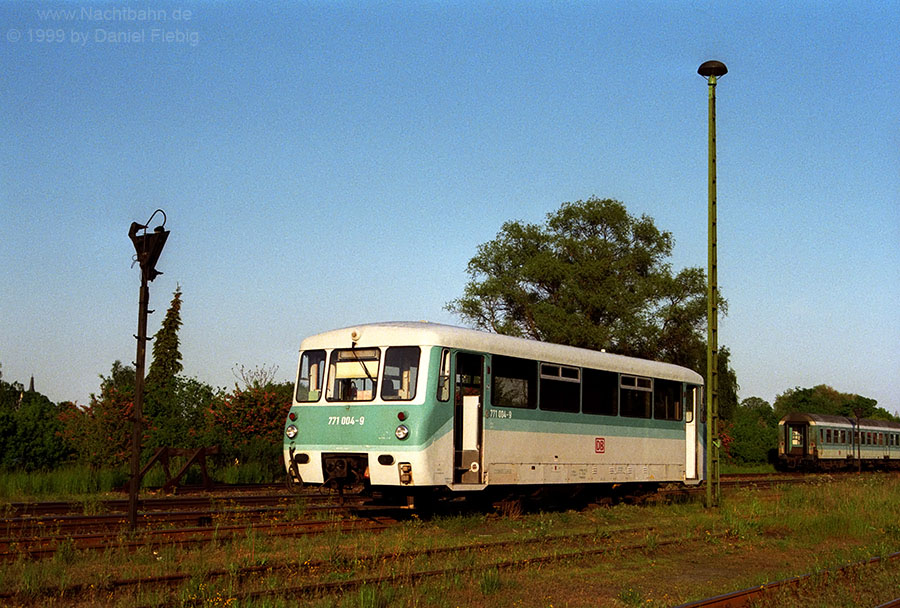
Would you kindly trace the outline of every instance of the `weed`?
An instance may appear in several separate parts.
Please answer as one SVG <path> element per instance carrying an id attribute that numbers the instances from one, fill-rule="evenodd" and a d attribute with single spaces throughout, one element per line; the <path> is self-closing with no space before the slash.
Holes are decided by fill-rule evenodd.
<path id="1" fill-rule="evenodd" d="M 480 592 L 485 596 L 493 594 L 499 591 L 502 585 L 499 570 L 496 568 L 491 568 L 483 573 L 480 583 Z"/>
<path id="2" fill-rule="evenodd" d="M 592 537 L 593 542 L 597 543 L 611 538 L 612 534 L 605 526 L 597 525 L 594 530 Z"/>
<path id="3" fill-rule="evenodd" d="M 543 538 L 549 536 L 552 532 L 555 526 L 552 516 L 545 513 L 542 513 L 532 522 L 531 529 L 532 534 L 536 537 Z"/>
<path id="4" fill-rule="evenodd" d="M 648 532 L 645 537 L 644 541 L 645 545 L 646 552 L 654 552 L 658 548 L 659 544 L 659 540 L 657 534 L 653 532 Z"/>
<path id="5" fill-rule="evenodd" d="M 18 594 L 26 598 L 34 598 L 38 597 L 45 586 L 49 578 L 46 570 L 46 566 L 44 562 L 25 561 L 23 565 L 20 576 Z"/>
<path id="6" fill-rule="evenodd" d="M 65 565 L 73 563 L 76 557 L 76 551 L 73 540 L 72 538 L 68 538 L 59 544 L 53 557 L 53 561 L 60 564 Z"/>
<path id="7" fill-rule="evenodd" d="M 726 529 L 726 535 L 735 539 L 745 540 L 749 537 L 757 535 L 759 530 L 759 524 L 751 513 L 747 515 L 745 506 L 740 510 L 733 507 L 724 511 L 722 519 L 724 525 Z"/>
<path id="8" fill-rule="evenodd" d="M 307 505 L 304 497 L 296 497 L 285 510 L 284 515 L 284 519 L 289 521 L 305 519 L 307 514 Z"/>
<path id="9" fill-rule="evenodd" d="M 378 586 L 364 585 L 357 591 L 357 602 L 356 606 L 359 608 L 388 608 L 393 601 L 395 593 L 393 589 L 380 585 Z"/>
<path id="10" fill-rule="evenodd" d="M 81 499 L 83 515 L 98 515 L 104 513 L 106 509 L 98 494 L 90 494 Z"/>
<path id="11" fill-rule="evenodd" d="M 617 596 L 619 600 L 629 606 L 638 606 L 643 603 L 643 599 L 642 595 L 639 591 L 632 588 L 628 588 L 626 589 L 622 589 Z"/>

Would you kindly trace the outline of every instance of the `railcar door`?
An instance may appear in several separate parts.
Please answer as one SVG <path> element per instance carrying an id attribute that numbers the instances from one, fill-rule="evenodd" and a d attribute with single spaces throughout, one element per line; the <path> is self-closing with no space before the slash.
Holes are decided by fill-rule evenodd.
<path id="1" fill-rule="evenodd" d="M 690 387 L 686 386 L 683 395 L 685 423 L 685 480 L 696 480 L 698 477 L 697 454 L 697 424 L 696 415 L 699 405 L 698 400 L 700 391 L 699 387 Z"/>
<path id="2" fill-rule="evenodd" d="M 482 436 L 484 381 L 484 356 L 470 353 L 458 352 L 456 356 L 454 400 L 455 405 L 454 416 L 454 483 L 469 483 L 478 484 L 482 482 Z"/>
<path id="3" fill-rule="evenodd" d="M 808 427 L 807 423 L 789 423 L 785 425 L 787 434 L 786 441 L 788 454 L 796 456 L 805 456 L 807 451 L 806 449 L 807 445 Z"/>

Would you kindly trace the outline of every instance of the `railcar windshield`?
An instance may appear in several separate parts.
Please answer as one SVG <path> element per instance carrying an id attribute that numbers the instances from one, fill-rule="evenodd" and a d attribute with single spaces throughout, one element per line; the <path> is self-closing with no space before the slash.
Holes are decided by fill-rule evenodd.
<path id="1" fill-rule="evenodd" d="M 326 394 L 327 401 L 370 401 L 374 399 L 376 391 L 380 357 L 380 348 L 369 348 L 365 349 L 346 349 L 332 351 Z"/>
<path id="2" fill-rule="evenodd" d="M 415 346 L 406 346 L 402 347 L 392 347 L 388 348 L 385 355 L 384 374 L 382 385 L 382 400 L 410 400 L 415 398 L 417 380 L 420 355 L 420 348 Z"/>

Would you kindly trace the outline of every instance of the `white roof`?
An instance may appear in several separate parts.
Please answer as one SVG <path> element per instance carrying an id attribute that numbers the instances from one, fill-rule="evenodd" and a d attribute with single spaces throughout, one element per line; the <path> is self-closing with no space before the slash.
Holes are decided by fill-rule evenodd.
<path id="1" fill-rule="evenodd" d="M 834 415 L 807 413 L 799 413 L 796 412 L 785 415 L 778 424 L 782 425 L 793 422 L 808 422 L 813 426 L 820 425 L 825 426 L 855 428 L 856 424 L 855 418 Z M 900 430 L 900 423 L 890 421 L 861 418 L 859 422 L 860 429 L 875 429 L 896 431 Z"/>
<path id="2" fill-rule="evenodd" d="M 329 331 L 308 337 L 301 342 L 301 350 L 340 348 L 349 348 L 354 345 L 359 348 L 396 345 L 441 346 L 576 366 L 699 384 L 703 383 L 702 376 L 691 370 L 680 366 L 586 349 L 554 344 L 446 325 L 426 322 L 386 322 L 353 326 Z"/>

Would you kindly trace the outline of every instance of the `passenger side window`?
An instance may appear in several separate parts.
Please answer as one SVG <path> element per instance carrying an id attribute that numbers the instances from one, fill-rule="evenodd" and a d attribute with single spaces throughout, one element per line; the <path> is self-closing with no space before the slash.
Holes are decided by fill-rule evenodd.
<path id="1" fill-rule="evenodd" d="M 654 418 L 660 420 L 671 420 L 678 421 L 682 420 L 682 384 L 678 382 L 666 380 L 654 380 Z"/>
<path id="2" fill-rule="evenodd" d="M 540 366 L 541 370 L 540 379 L 540 395 L 539 402 L 541 410 L 578 413 L 580 408 L 580 370 L 576 368 L 542 363 Z"/>
<path id="3" fill-rule="evenodd" d="M 618 415 L 619 388 L 618 373 L 589 369 L 583 369 L 582 412 L 588 414 L 614 416 Z"/>
<path id="4" fill-rule="evenodd" d="M 653 393 L 653 381 L 651 378 L 622 375 L 620 381 L 621 390 L 620 395 L 620 414 L 627 417 L 646 418 L 650 418 Z"/>
<path id="5" fill-rule="evenodd" d="M 537 364 L 533 361 L 503 356 L 493 356 L 492 404 L 497 407 L 506 407 L 535 409 L 537 401 Z"/>

